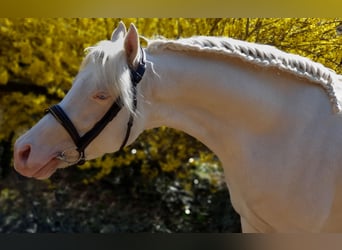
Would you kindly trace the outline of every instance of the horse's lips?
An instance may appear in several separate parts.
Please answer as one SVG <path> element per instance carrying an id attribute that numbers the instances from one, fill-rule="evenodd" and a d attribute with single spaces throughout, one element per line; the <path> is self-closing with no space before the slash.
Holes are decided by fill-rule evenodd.
<path id="1" fill-rule="evenodd" d="M 50 177 L 59 167 L 60 163 L 60 161 L 55 158 L 52 158 L 52 159 L 45 164 L 45 165 L 40 168 L 33 174 L 32 175 L 33 178 L 40 179 L 46 179 Z"/>

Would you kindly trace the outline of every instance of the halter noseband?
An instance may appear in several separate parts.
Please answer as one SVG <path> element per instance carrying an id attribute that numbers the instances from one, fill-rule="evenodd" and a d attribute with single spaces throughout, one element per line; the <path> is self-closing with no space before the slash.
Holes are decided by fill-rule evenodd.
<path id="1" fill-rule="evenodd" d="M 63 126 L 70 136 L 75 144 L 77 150 L 79 154 L 79 159 L 73 164 L 80 165 L 85 164 L 85 154 L 84 152 L 86 148 L 102 131 L 106 126 L 119 112 L 123 106 L 120 96 L 114 101 L 113 104 L 101 119 L 86 133 L 82 136 L 80 136 L 77 130 L 72 122 L 67 115 L 63 110 L 58 104 L 52 106 L 46 109 L 46 113 L 51 113 L 56 120 Z M 141 58 L 138 65 L 136 69 L 129 68 L 131 77 L 132 84 L 133 106 L 133 111 L 135 111 L 137 107 L 137 85 L 141 80 L 146 68 L 145 55 L 144 51 L 141 47 Z M 131 113 L 127 124 L 127 128 L 125 136 L 123 141 L 120 147 L 120 150 L 125 146 L 129 138 L 131 129 L 133 124 L 134 117 L 132 113 Z"/>

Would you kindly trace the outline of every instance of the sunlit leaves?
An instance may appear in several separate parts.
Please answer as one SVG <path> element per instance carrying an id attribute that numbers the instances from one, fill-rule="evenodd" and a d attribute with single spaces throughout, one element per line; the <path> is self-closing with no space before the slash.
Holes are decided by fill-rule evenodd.
<path id="1" fill-rule="evenodd" d="M 1 130 L 0 137 L 0 141 L 7 138 L 14 131 L 18 135 L 24 132 L 27 128 L 32 126 L 42 117 L 44 108 L 51 104 L 44 95 L 36 95 L 32 94 L 24 95 L 19 92 L 15 92 L 10 94 L 1 96 L 0 101 L 0 107 L 6 107 L 6 109 L 1 109 L 1 113 L 0 126 Z"/>
<path id="2" fill-rule="evenodd" d="M 0 84 L 5 84 L 7 83 L 9 78 L 8 73 L 8 72 L 4 67 L 0 67 Z"/>

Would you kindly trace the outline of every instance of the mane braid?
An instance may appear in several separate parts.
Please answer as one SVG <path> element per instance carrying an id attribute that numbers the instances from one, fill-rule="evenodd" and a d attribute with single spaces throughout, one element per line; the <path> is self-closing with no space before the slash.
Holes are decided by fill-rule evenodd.
<path id="1" fill-rule="evenodd" d="M 272 46 L 246 42 L 230 38 L 198 36 L 198 37 L 187 38 L 176 40 L 159 40 L 150 41 L 147 50 L 152 53 L 164 50 L 181 51 L 185 51 L 217 54 L 228 57 L 237 57 L 257 65 L 277 68 L 308 79 L 319 84 L 324 88 L 328 95 L 331 103 L 335 112 L 341 112 L 342 109 L 336 94 L 335 86 L 339 80 L 338 75 L 332 70 L 305 57 L 284 52 Z"/>

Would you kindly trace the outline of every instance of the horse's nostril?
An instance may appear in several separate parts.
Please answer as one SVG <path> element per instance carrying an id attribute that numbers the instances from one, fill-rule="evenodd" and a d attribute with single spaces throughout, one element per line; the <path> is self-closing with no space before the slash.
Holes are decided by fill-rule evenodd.
<path id="1" fill-rule="evenodd" d="M 19 158 L 22 162 L 26 162 L 29 157 L 31 149 L 31 146 L 29 145 L 25 145 L 21 150 L 20 148 L 19 154 Z"/>

